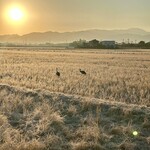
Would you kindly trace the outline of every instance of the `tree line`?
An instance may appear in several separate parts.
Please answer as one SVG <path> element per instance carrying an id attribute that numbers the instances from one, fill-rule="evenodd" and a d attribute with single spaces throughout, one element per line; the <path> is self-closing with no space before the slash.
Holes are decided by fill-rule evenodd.
<path id="1" fill-rule="evenodd" d="M 75 41 L 69 44 L 70 47 L 79 48 L 87 48 L 91 49 L 89 48 L 100 49 L 109 49 L 107 48 L 114 49 L 128 49 L 126 48 L 130 49 L 128 48 L 137 49 L 150 49 L 150 42 L 141 41 L 138 43 L 127 43 L 121 42 L 123 43 L 116 43 L 116 41 L 114 45 L 105 45 L 100 41 L 99 41 L 96 39 L 94 39 L 90 41 L 82 40 L 80 39 L 79 41 Z"/>

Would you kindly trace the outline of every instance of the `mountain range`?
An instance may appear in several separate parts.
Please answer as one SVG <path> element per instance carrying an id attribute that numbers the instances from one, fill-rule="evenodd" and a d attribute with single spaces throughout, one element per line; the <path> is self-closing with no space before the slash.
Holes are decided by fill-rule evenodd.
<path id="1" fill-rule="evenodd" d="M 27 44 L 46 43 L 59 43 L 77 41 L 75 40 L 83 39 L 88 41 L 94 39 L 96 39 L 100 41 L 105 40 L 114 40 L 118 42 L 123 42 L 121 41 L 127 42 L 125 41 L 134 42 L 138 42 L 142 40 L 149 42 L 150 40 L 150 32 L 137 28 L 129 28 L 131 29 L 117 30 L 106 30 L 94 29 L 81 31 L 67 32 L 59 33 L 61 32 L 54 32 L 50 31 L 46 32 L 33 32 L 28 34 L 22 35 L 13 34 L 11 35 L 0 35 L 0 43 L 20 43 Z"/>

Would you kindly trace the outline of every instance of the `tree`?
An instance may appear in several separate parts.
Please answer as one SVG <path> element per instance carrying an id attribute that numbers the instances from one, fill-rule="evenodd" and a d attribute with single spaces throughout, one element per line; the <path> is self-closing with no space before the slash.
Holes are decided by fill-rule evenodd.
<path id="1" fill-rule="evenodd" d="M 142 46 L 146 45 L 145 44 L 145 41 L 140 41 L 138 44 Z"/>
<path id="2" fill-rule="evenodd" d="M 95 39 L 90 41 L 89 42 L 89 46 L 92 48 L 98 48 L 99 46 L 99 41 Z"/>
<path id="3" fill-rule="evenodd" d="M 72 43 L 70 43 L 70 46 L 72 46 L 76 48 L 86 48 L 86 42 L 87 41 L 83 40 L 80 39 L 79 41 L 75 41 Z"/>

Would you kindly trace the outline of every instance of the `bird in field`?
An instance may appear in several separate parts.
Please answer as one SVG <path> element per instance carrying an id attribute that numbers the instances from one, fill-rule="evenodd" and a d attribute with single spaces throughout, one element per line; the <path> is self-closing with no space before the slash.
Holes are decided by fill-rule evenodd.
<path id="1" fill-rule="evenodd" d="M 84 75 L 86 75 L 86 72 L 83 70 L 79 69 L 80 73 Z"/>
<path id="2" fill-rule="evenodd" d="M 59 73 L 58 68 L 56 68 L 56 74 L 59 78 L 60 76 L 60 71 Z"/>

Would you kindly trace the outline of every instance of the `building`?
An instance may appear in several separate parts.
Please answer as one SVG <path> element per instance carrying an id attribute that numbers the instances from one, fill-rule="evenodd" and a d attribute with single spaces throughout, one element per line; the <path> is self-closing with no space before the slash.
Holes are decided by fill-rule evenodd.
<path id="1" fill-rule="evenodd" d="M 108 47 L 109 49 L 109 47 L 114 48 L 115 48 L 116 44 L 116 42 L 114 41 L 101 41 L 102 46 Z"/>

